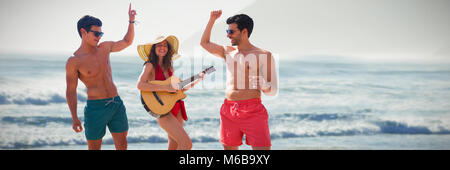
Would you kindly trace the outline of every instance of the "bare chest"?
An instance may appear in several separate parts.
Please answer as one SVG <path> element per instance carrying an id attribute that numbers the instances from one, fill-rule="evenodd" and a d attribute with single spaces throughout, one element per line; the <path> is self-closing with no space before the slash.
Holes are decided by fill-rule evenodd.
<path id="1" fill-rule="evenodd" d="M 260 59 L 258 54 L 251 53 L 251 54 L 236 53 L 230 55 L 226 57 L 226 61 L 228 70 L 228 72 L 230 72 L 233 77 L 237 77 L 247 75 L 257 75 L 260 69 L 261 63 L 260 64 Z"/>
<path id="2" fill-rule="evenodd" d="M 109 70 L 111 70 L 109 58 L 108 56 L 100 55 L 94 56 L 96 55 L 89 55 L 91 56 L 86 56 L 81 58 L 79 62 L 78 73 L 79 71 L 80 79 L 100 76 L 112 72 Z"/>

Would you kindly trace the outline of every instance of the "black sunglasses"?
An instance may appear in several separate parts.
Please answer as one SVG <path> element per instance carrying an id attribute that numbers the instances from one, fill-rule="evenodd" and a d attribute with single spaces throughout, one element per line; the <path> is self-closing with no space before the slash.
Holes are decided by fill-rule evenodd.
<path id="1" fill-rule="evenodd" d="M 233 34 L 235 32 L 233 30 L 227 29 L 226 32 L 228 34 Z"/>
<path id="2" fill-rule="evenodd" d="M 89 29 L 87 32 L 89 33 L 89 31 L 95 33 L 93 34 L 97 37 L 100 37 L 98 36 L 102 37 L 104 33 L 103 32 L 95 31 Z"/>

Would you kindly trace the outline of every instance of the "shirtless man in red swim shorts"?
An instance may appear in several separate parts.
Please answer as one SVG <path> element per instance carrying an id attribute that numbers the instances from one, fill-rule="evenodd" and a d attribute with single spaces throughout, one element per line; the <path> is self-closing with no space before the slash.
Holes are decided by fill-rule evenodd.
<path id="1" fill-rule="evenodd" d="M 253 20 L 248 16 L 244 14 L 235 15 L 227 19 L 228 29 L 226 30 L 227 36 L 231 41 L 232 46 L 223 46 L 210 42 L 210 37 L 212 28 L 215 22 L 221 15 L 222 11 L 218 11 L 212 11 L 210 15 L 210 19 L 206 27 L 201 40 L 201 46 L 210 53 L 215 55 L 224 59 L 227 65 L 226 97 L 220 111 L 221 119 L 220 136 L 220 140 L 225 150 L 237 150 L 242 143 L 243 135 L 246 134 L 246 144 L 251 145 L 254 150 L 270 150 L 271 145 L 268 121 L 268 115 L 267 111 L 261 102 L 261 92 L 269 96 L 275 96 L 278 90 L 277 75 L 275 69 L 275 61 L 270 52 L 256 47 L 248 41 L 253 29 Z M 237 45 L 237 49 L 233 47 Z"/>

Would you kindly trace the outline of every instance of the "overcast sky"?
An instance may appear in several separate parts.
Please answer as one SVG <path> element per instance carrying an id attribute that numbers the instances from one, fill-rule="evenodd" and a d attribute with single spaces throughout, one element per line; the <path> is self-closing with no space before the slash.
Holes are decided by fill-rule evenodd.
<path id="1" fill-rule="evenodd" d="M 147 0 L 133 0 L 133 6 L 137 11 L 136 19 L 139 23 L 136 27 L 136 36 L 133 45 L 117 55 L 136 55 L 136 45 L 149 42 L 159 35 L 176 35 L 182 41 L 180 52 L 192 53 L 193 47 L 198 45 L 203 30 L 208 20 L 210 11 L 216 9 L 223 9 L 223 14 L 214 28 L 211 40 L 225 45 L 230 43 L 225 34 L 226 26 L 225 22 L 226 18 L 238 13 L 247 13 L 255 20 L 255 26 L 251 41 L 260 47 L 282 55 L 280 58 L 292 58 L 306 56 L 350 56 L 365 60 L 414 60 L 419 61 L 426 60 L 450 62 L 450 0 L 276 0 L 229 0 L 225 1 L 217 0 L 167 0 L 163 1 Z M 2 25 L 0 32 L 0 53 L 22 53 L 31 54 L 36 53 L 70 55 L 79 47 L 81 41 L 76 30 L 76 23 L 78 19 L 87 14 L 100 18 L 103 23 L 102 29 L 105 34 L 101 40 L 121 40 L 126 33 L 128 17 L 128 8 L 129 0 L 41 0 L 37 1 L 21 0 L 0 0 L 0 21 Z"/>
<path id="2" fill-rule="evenodd" d="M 87 14 L 97 17 L 103 21 L 102 31 L 105 33 L 101 41 L 112 40 L 119 40 L 123 38 L 128 28 L 128 6 L 131 0 L 31 0 L 0 0 L 0 21 L 2 24 L 0 34 L 0 53 L 34 53 L 69 54 L 76 50 L 79 46 L 81 41 L 78 34 L 76 26 L 77 21 L 83 16 Z M 150 42 L 155 39 L 158 35 L 167 35 L 172 34 L 177 36 L 181 41 L 197 31 L 203 28 L 209 18 L 209 11 L 213 9 L 224 9 L 224 15 L 231 15 L 251 4 L 254 0 L 228 0 L 226 1 L 218 0 L 132 0 L 133 7 L 137 12 L 136 20 L 140 23 L 135 28 L 135 40 L 133 45 L 120 53 L 133 55 L 136 54 L 136 48 L 137 44 Z"/>

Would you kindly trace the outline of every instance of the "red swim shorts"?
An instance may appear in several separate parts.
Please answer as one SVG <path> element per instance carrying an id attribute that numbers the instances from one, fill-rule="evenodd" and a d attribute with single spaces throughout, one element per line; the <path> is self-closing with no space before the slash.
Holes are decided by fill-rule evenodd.
<path id="1" fill-rule="evenodd" d="M 268 123 L 268 114 L 266 109 L 261 102 L 259 98 L 246 100 L 236 101 L 232 101 L 225 99 L 220 112 L 221 117 L 220 136 L 220 141 L 223 145 L 228 146 L 238 146 L 242 145 L 242 141 L 244 133 L 246 136 L 246 144 L 255 147 L 266 147 L 271 146 L 270 135 Z"/>

